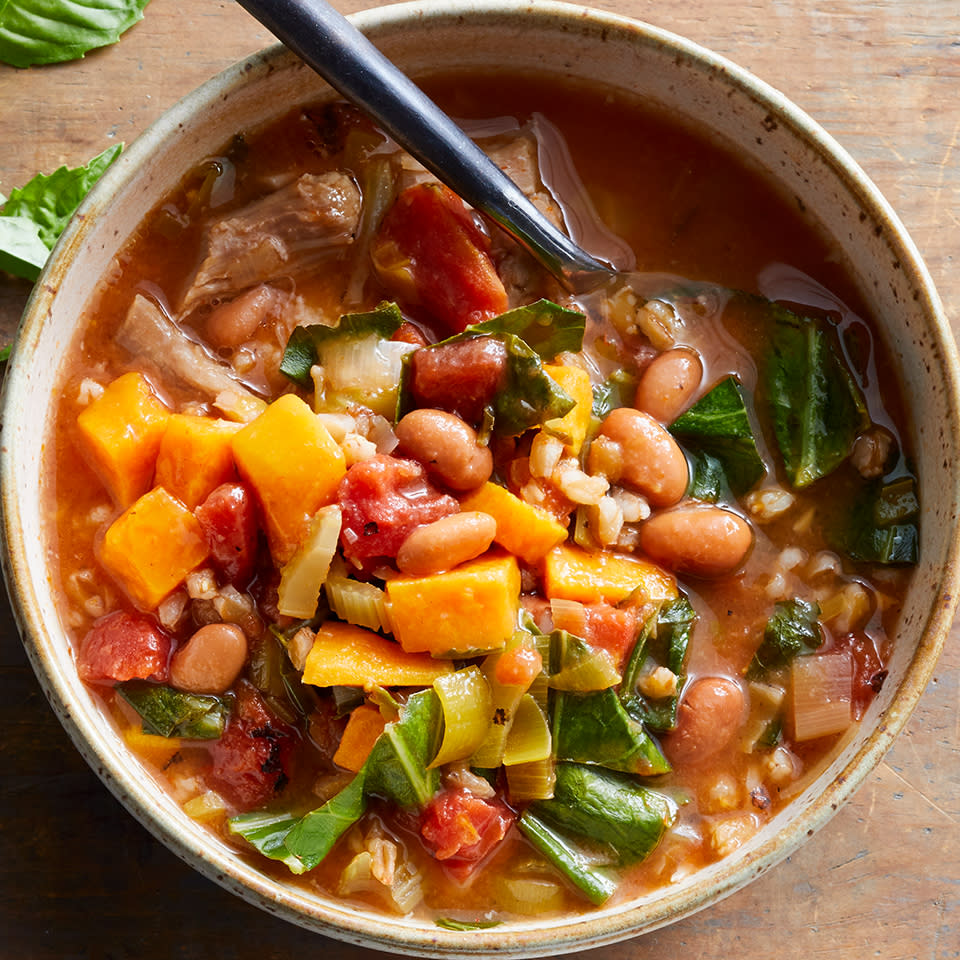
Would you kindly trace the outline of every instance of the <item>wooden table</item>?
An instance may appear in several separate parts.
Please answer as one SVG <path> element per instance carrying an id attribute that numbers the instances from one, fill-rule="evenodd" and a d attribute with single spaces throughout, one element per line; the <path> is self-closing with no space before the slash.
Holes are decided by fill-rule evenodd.
<path id="1" fill-rule="evenodd" d="M 235 960 L 302 957 L 332 947 L 334 957 L 373 959 L 379 953 L 330 942 L 250 908 L 184 866 L 124 812 L 82 762 L 49 710 L 29 669 L 5 603 L 0 611 L 0 955 L 4 958 L 162 958 Z M 713 908 L 647 937 L 588 953 L 597 960 L 632 958 L 764 957 L 919 958 L 942 960 L 960 955 L 960 690 L 960 654 L 955 627 L 929 691 L 897 744 L 848 805 L 809 843 L 766 876 Z M 676 0 L 658 5 L 634 0 L 596 0 L 595 5 L 649 21 L 698 41 L 757 73 L 805 109 L 848 148 L 898 211 L 925 257 L 951 317 L 960 318 L 960 266 L 957 262 L 960 205 L 960 1 L 950 0 Z M 153 0 L 142 21 L 117 44 L 73 64 L 19 71 L 0 65 L 0 193 L 62 164 L 77 165 L 118 140 L 129 142 L 174 101 L 231 62 L 272 42 L 266 31 L 230 2 Z M 25 283 L 0 278 L 0 337 L 9 340 L 30 288 Z M 338 0 L 344 13 L 370 5 L 369 0 Z"/>

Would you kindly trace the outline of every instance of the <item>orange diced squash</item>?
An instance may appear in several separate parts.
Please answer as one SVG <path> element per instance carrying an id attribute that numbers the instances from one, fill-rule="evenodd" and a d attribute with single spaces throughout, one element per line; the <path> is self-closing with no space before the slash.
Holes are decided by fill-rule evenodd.
<path id="1" fill-rule="evenodd" d="M 386 588 L 389 616 L 396 637 L 405 650 L 413 652 L 427 651 L 436 657 L 456 657 L 502 649 L 517 626 L 521 585 L 519 568 L 515 556 L 496 553 L 461 565 L 447 572 L 421 577 L 399 577 L 388 581 Z"/>
<path id="2" fill-rule="evenodd" d="M 184 580 L 186 575 L 205 561 L 210 552 L 199 523 L 187 507 L 161 487 L 156 487 L 139 499 L 113 522 L 106 532 L 99 551 L 99 561 L 140 609 L 151 610 Z"/>
<path id="3" fill-rule="evenodd" d="M 601 601 L 617 604 L 638 590 L 644 600 L 667 600 L 677 597 L 676 581 L 670 573 L 647 561 L 605 550 L 588 552 L 572 545 L 562 545 L 551 551 L 546 557 L 544 573 L 545 592 L 548 598 L 573 600 L 586 603 Z"/>
<path id="4" fill-rule="evenodd" d="M 170 738 L 152 734 L 144 733 L 141 726 L 130 726 L 123 731 L 124 740 L 133 752 L 142 759 L 154 764 L 161 769 L 165 769 L 182 745 L 182 740 L 176 737 Z"/>
<path id="5" fill-rule="evenodd" d="M 113 498 L 120 507 L 125 508 L 151 488 L 158 451 L 170 416 L 170 410 L 155 394 L 147 380 L 138 372 L 129 372 L 112 381 L 98 398 L 92 401 L 78 416 L 77 423 L 84 453 Z"/>
<path id="6" fill-rule="evenodd" d="M 155 482 L 193 510 L 217 487 L 236 477 L 231 441 L 234 435 L 242 428 L 242 424 L 226 420 L 175 413 L 171 415 L 161 442 L 157 459 Z"/>
<path id="7" fill-rule="evenodd" d="M 592 386 L 588 372 L 580 367 L 568 365 L 544 365 L 543 369 L 575 402 L 575 406 L 562 417 L 549 420 L 544 423 L 543 429 L 562 440 L 571 455 L 576 456 L 580 453 L 591 421 L 593 401 Z"/>
<path id="8" fill-rule="evenodd" d="M 351 712 L 345 729 L 333 758 L 335 764 L 350 771 L 359 772 L 384 729 L 386 721 L 378 707 L 364 703 Z"/>
<path id="9" fill-rule="evenodd" d="M 541 507 L 525 502 L 505 488 L 489 481 L 461 499 L 461 510 L 486 512 L 496 520 L 497 529 L 494 541 L 529 564 L 537 563 L 554 547 L 566 540 L 568 533 L 567 529 L 548 512 Z"/>
<path id="10" fill-rule="evenodd" d="M 317 686 L 354 686 L 368 688 L 375 686 L 421 686 L 431 684 L 438 677 L 450 672 L 453 666 L 421 653 L 410 653 L 392 640 L 365 628 L 335 621 L 322 624 L 306 657 L 302 681 Z"/>
<path id="11" fill-rule="evenodd" d="M 290 559 L 309 530 L 311 519 L 318 509 L 334 502 L 338 485 L 346 471 L 344 454 L 319 419 L 305 402 L 294 394 L 287 394 L 277 399 L 257 418 L 234 435 L 232 442 L 234 458 L 241 476 L 255 490 L 263 509 L 271 552 L 276 562 L 282 564 Z"/>

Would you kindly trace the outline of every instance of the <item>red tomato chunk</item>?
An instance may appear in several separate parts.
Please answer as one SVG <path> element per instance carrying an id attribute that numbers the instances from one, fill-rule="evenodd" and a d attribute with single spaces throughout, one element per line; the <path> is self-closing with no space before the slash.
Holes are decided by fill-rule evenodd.
<path id="1" fill-rule="evenodd" d="M 237 483 L 226 483 L 216 488 L 196 510 L 195 514 L 211 551 L 212 562 L 227 582 L 241 587 L 246 585 L 252 577 L 256 560 L 258 529 L 256 506 L 253 496 L 244 485 Z"/>
<path id="2" fill-rule="evenodd" d="M 115 611 L 97 621 L 83 639 L 78 656 L 78 670 L 82 679 L 90 683 L 109 684 L 135 679 L 152 679 L 162 682 L 167 681 L 169 661 L 172 650 L 172 638 L 161 629 L 153 619 L 144 615 Z"/>
<path id="3" fill-rule="evenodd" d="M 340 483 L 338 496 L 343 512 L 341 539 L 344 557 L 359 564 L 378 557 L 394 557 L 404 540 L 418 526 L 432 522 L 459 511 L 458 502 L 450 495 L 441 493 L 427 478 L 424 468 L 417 462 L 380 455 L 353 465 Z"/>

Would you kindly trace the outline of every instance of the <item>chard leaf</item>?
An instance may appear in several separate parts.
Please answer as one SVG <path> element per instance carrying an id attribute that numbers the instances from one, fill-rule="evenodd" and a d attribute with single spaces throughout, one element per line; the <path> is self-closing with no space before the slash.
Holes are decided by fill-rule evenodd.
<path id="1" fill-rule="evenodd" d="M 254 811 L 235 816 L 228 821 L 228 828 L 231 833 L 242 837 L 264 856 L 282 862 L 295 874 L 302 874 L 305 869 L 303 862 L 288 850 L 284 841 L 299 818 L 287 813 L 275 813 L 263 811 Z"/>
<path id="2" fill-rule="evenodd" d="M 0 219 L 0 269 L 31 281 L 36 280 L 51 250 L 79 204 L 103 173 L 122 151 L 122 144 L 116 144 L 92 159 L 86 165 L 76 168 L 61 167 L 49 175 L 38 174 L 22 187 L 14 189 L 4 205 Z"/>
<path id="3" fill-rule="evenodd" d="M 715 386 L 693 406 L 670 425 L 669 430 L 680 443 L 699 457 L 710 458 L 700 469 L 700 480 L 694 470 L 694 482 L 715 492 L 718 485 L 715 465 L 718 461 L 734 495 L 741 495 L 751 488 L 767 471 L 758 450 L 749 416 L 740 386 L 735 377 L 729 375 Z M 700 498 L 717 500 L 719 496 Z"/>
<path id="4" fill-rule="evenodd" d="M 283 841 L 288 852 L 302 865 L 302 869 L 292 871 L 297 873 L 312 869 L 325 858 L 341 835 L 362 816 L 366 808 L 365 776 L 362 771 L 348 785 L 319 808 L 308 813 L 293 825 Z"/>
<path id="5" fill-rule="evenodd" d="M 641 724 L 627 713 L 613 688 L 584 694 L 556 690 L 553 702 L 553 743 L 557 759 L 598 765 L 609 769 L 644 775 L 656 775 L 668 772 L 671 768 L 658 746 Z"/>
<path id="6" fill-rule="evenodd" d="M 690 479 L 687 494 L 690 498 L 706 502 L 715 503 L 733 497 L 723 462 L 708 453 L 687 451 L 690 464 Z"/>
<path id="7" fill-rule="evenodd" d="M 585 317 L 582 313 L 566 309 L 546 299 L 542 299 L 534 303 L 516 308 L 498 316 L 469 327 L 463 333 L 470 335 L 484 334 L 516 336 L 537 353 L 541 360 L 548 362 L 561 352 L 577 352 L 581 351 L 585 325 Z"/>
<path id="8" fill-rule="evenodd" d="M 604 419 L 612 410 L 625 406 L 632 406 L 638 379 L 626 370 L 618 370 L 613 373 L 602 382 L 593 386 L 593 397 L 592 414 L 599 419 Z"/>
<path id="9" fill-rule="evenodd" d="M 323 345 L 335 340 L 364 338 L 373 334 L 381 339 L 389 339 L 403 323 L 401 311 L 395 303 L 385 301 L 369 312 L 342 315 L 336 325 L 329 326 L 322 324 L 298 325 L 290 335 L 280 366 L 280 371 L 296 383 L 306 387 L 311 383 L 310 370 L 318 361 Z"/>
<path id="10" fill-rule="evenodd" d="M 485 929 L 489 929 L 501 925 L 504 921 L 496 920 L 463 921 L 455 918 L 442 918 L 435 920 L 435 925 L 441 928 L 456 931 L 465 931 Z"/>
<path id="11" fill-rule="evenodd" d="M 609 870 L 597 865 L 591 858 L 578 849 L 576 843 L 555 829 L 528 808 L 518 821 L 518 825 L 527 838 L 546 859 L 595 905 L 600 906 L 615 892 L 618 883 Z"/>
<path id="12" fill-rule="evenodd" d="M 885 483 L 878 481 L 871 485 L 858 501 L 851 514 L 848 527 L 836 540 L 838 548 L 843 550 L 856 560 L 885 564 L 916 564 L 919 554 L 919 504 L 916 492 L 916 481 L 911 475 Z"/>
<path id="13" fill-rule="evenodd" d="M 529 810 L 533 815 L 565 831 L 613 848 L 622 864 L 636 863 L 647 857 L 659 843 L 666 829 L 676 819 L 676 804 L 665 795 L 642 786 L 632 778 L 577 763 L 558 763 L 555 791 L 552 799 L 535 802 Z"/>
<path id="14" fill-rule="evenodd" d="M 401 710 L 400 719 L 388 724 L 374 746 L 364 766 L 366 792 L 390 799 L 400 807 L 420 808 L 426 805 L 439 788 L 439 769 L 427 769 L 438 749 L 442 712 L 438 698 L 431 688 L 412 695 Z"/>
<path id="15" fill-rule="evenodd" d="M 818 620 L 820 609 L 817 603 L 796 598 L 786 601 L 778 602 L 765 627 L 764 638 L 747 670 L 747 679 L 759 679 L 769 670 L 785 665 L 796 656 L 811 653 L 823 644 L 823 636 Z"/>
<path id="16" fill-rule="evenodd" d="M 232 707 L 232 698 L 185 693 L 163 685 L 137 679 L 117 684 L 116 690 L 143 719 L 143 732 L 166 737 L 181 737 L 187 739 L 216 739 L 221 736 Z"/>
<path id="17" fill-rule="evenodd" d="M 869 426 L 870 420 L 863 395 L 843 357 L 835 330 L 825 322 L 800 316 L 772 303 L 769 308 L 773 322 L 772 349 L 766 371 L 766 377 L 776 439 L 791 483 L 800 489 L 832 472 L 846 458 L 857 435 Z"/>
<path id="18" fill-rule="evenodd" d="M 0 6 L 0 61 L 23 68 L 36 64 L 56 63 L 82 58 L 87 51 L 117 42 L 121 34 L 141 19 L 148 0 L 38 0 L 8 0 Z"/>

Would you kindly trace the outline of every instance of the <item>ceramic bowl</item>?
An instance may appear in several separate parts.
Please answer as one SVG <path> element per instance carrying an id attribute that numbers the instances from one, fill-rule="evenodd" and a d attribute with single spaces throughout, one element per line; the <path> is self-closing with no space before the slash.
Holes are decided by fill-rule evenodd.
<path id="1" fill-rule="evenodd" d="M 922 508 L 921 561 L 908 594 L 887 682 L 855 733 L 814 781 L 734 855 L 640 900 L 561 919 L 531 919 L 488 930 L 457 932 L 409 918 L 392 919 L 271 879 L 190 819 L 133 764 L 120 736 L 79 680 L 48 578 L 49 557 L 39 494 L 42 458 L 57 368 L 95 284 L 142 216 L 200 159 L 216 151 L 237 130 L 257 127 L 291 105 L 332 96 L 330 89 L 290 54 L 277 46 L 238 63 L 177 104 L 129 149 L 101 181 L 65 232 L 28 305 L 7 380 L 3 414 L 2 495 L 6 575 L 25 644 L 46 694 L 80 751 L 121 801 L 163 842 L 207 876 L 262 908 L 317 932 L 391 952 L 430 956 L 538 956 L 593 947 L 655 929 L 709 905 L 768 870 L 819 828 L 877 764 L 910 715 L 930 676 L 951 620 L 957 588 L 957 521 L 960 447 L 955 346 L 941 306 L 916 250 L 893 212 L 856 164 L 827 134 L 781 95 L 735 65 L 677 36 L 609 14 L 551 2 L 496 0 L 458 4 L 445 1 L 388 6 L 354 16 L 353 22 L 409 74 L 454 67 L 554 68 L 560 62 L 565 73 L 629 90 L 722 138 L 781 185 L 843 250 L 868 308 L 885 323 L 882 330 L 908 397 Z"/>

